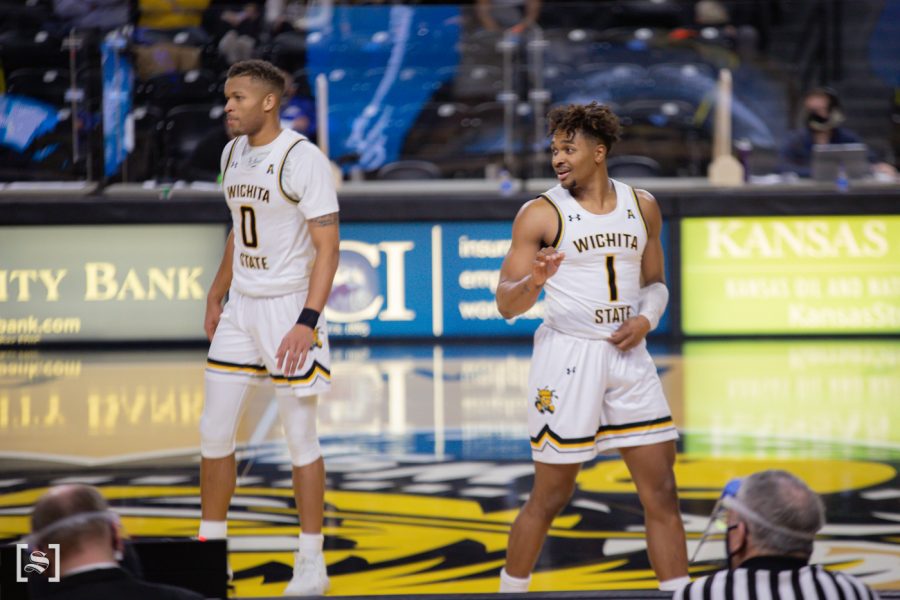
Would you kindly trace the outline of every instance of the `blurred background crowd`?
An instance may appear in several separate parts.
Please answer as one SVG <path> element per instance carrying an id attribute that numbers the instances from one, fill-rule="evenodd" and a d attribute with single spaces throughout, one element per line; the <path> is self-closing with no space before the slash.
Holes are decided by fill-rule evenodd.
<path id="1" fill-rule="evenodd" d="M 1 0 L 0 13 L 0 180 L 183 181 L 216 181 L 220 150 L 228 139 L 222 120 L 224 76 L 230 64 L 246 58 L 264 58 L 282 68 L 291 85 L 282 107 L 282 123 L 325 145 L 348 179 L 493 178 L 506 171 L 519 178 L 549 176 L 545 114 L 555 104 L 596 100 L 609 104 L 623 120 L 624 138 L 609 161 L 612 176 L 653 177 L 704 176 L 711 158 L 716 83 L 720 69 L 729 69 L 734 77 L 733 150 L 750 177 L 810 177 L 810 147 L 815 143 L 865 143 L 874 178 L 894 178 L 900 139 L 900 1 L 886 0 L 603 0 L 572 2 L 542 0 L 477 0 L 473 2 L 333 2 L 329 0 Z M 328 83 L 327 140 L 319 139 L 315 79 L 321 74 Z"/>

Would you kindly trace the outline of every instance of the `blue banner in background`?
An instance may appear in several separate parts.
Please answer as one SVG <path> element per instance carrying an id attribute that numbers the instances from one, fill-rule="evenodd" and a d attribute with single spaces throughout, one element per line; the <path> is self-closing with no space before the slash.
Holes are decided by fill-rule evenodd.
<path id="1" fill-rule="evenodd" d="M 453 69 L 459 61 L 460 10 L 455 6 L 345 6 L 335 7 L 331 23 L 307 36 L 307 71 L 311 88 L 315 90 L 315 77 L 323 72 L 329 80 L 329 152 L 332 159 L 351 154 L 359 154 L 359 166 L 366 170 L 373 170 L 398 158 L 404 138 L 416 119 L 423 105 L 441 85 L 453 76 Z"/>
<path id="2" fill-rule="evenodd" d="M 340 262 L 328 302 L 326 314 L 329 324 L 329 334 L 336 337 L 363 338 L 384 336 L 389 337 L 425 337 L 433 335 L 432 224 L 360 224 L 350 223 L 341 226 Z"/>
<path id="3" fill-rule="evenodd" d="M 58 123 L 57 110 L 49 104 L 23 96 L 0 94 L 0 143 L 11 147 L 20 152 L 24 152 L 36 138 L 52 131 Z"/>
<path id="4" fill-rule="evenodd" d="M 507 321 L 500 315 L 495 302 L 495 294 L 502 262 L 510 247 L 512 223 L 493 223 L 463 222 L 442 224 L 443 241 L 444 277 L 444 333 L 449 336 L 489 335 L 493 336 L 532 335 L 543 317 L 543 295 L 532 309 L 513 320 Z"/>
<path id="5" fill-rule="evenodd" d="M 510 245 L 511 222 L 446 222 L 432 223 L 342 224 L 340 263 L 326 312 L 329 323 L 329 334 L 338 338 L 393 338 L 531 336 L 543 318 L 542 299 L 526 314 L 508 322 L 499 314 L 494 299 L 501 265 Z M 663 334 L 671 330 L 668 310 L 654 333 Z M 669 248 L 669 226 L 664 224 L 661 236 L 664 252 Z"/>
<path id="6" fill-rule="evenodd" d="M 115 175 L 126 158 L 133 145 L 133 132 L 130 125 L 131 103 L 134 76 L 131 64 L 123 53 L 124 45 L 117 39 L 103 41 L 101 51 L 103 86 L 103 99 L 104 175 L 109 178 Z"/>

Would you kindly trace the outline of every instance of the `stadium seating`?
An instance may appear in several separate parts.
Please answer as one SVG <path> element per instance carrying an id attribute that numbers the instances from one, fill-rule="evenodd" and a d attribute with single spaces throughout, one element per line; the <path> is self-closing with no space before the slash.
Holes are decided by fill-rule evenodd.
<path id="1" fill-rule="evenodd" d="M 181 175 L 178 171 L 179 165 L 189 157 L 203 137 L 215 128 L 223 128 L 223 106 L 216 104 L 204 104 L 200 105 L 185 105 L 172 108 L 158 126 L 161 131 L 163 178 L 177 178 Z"/>

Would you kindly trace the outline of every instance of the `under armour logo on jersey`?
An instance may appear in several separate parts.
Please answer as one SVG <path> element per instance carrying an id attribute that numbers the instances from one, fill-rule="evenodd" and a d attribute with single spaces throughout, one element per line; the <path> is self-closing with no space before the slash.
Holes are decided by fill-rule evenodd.
<path id="1" fill-rule="evenodd" d="M 566 375 L 573 374 L 576 372 L 576 367 L 572 367 L 570 368 L 566 368 Z"/>
<path id="2" fill-rule="evenodd" d="M 266 174 L 274 174 L 274 165 L 272 164 L 270 164 L 267 169 Z"/>
<path id="3" fill-rule="evenodd" d="M 568 218 L 569 222 L 576 221 L 576 220 L 579 221 L 581 220 L 581 215 L 579 214 L 575 214 L 577 215 L 568 215 Z"/>
<path id="4" fill-rule="evenodd" d="M 237 168 L 238 164 L 238 162 L 237 161 L 233 161 L 231 164 L 232 169 L 233 168 Z"/>
<path id="5" fill-rule="evenodd" d="M 632 219 L 636 218 L 632 210 L 628 208 L 627 213 L 627 217 L 628 219 Z"/>

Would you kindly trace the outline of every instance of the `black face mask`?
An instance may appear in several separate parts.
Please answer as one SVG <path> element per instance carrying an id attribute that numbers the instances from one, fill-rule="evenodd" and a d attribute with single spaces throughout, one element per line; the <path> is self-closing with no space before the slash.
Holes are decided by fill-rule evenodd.
<path id="1" fill-rule="evenodd" d="M 724 538 L 726 558 L 726 565 L 729 570 L 736 568 L 739 565 L 733 565 L 732 562 L 733 557 L 738 554 L 743 547 L 743 543 L 736 551 L 732 552 L 729 547 L 729 536 L 730 532 L 739 526 L 736 524 L 727 527 L 725 533 Z"/>
<path id="2" fill-rule="evenodd" d="M 807 122 L 811 127 L 826 125 L 829 121 L 829 117 L 824 117 L 817 113 L 808 113 Z"/>
<path id="3" fill-rule="evenodd" d="M 820 132 L 832 130 L 842 123 L 844 119 L 840 109 L 831 109 L 826 117 L 817 113 L 809 112 L 806 113 L 806 124 L 809 129 Z"/>

